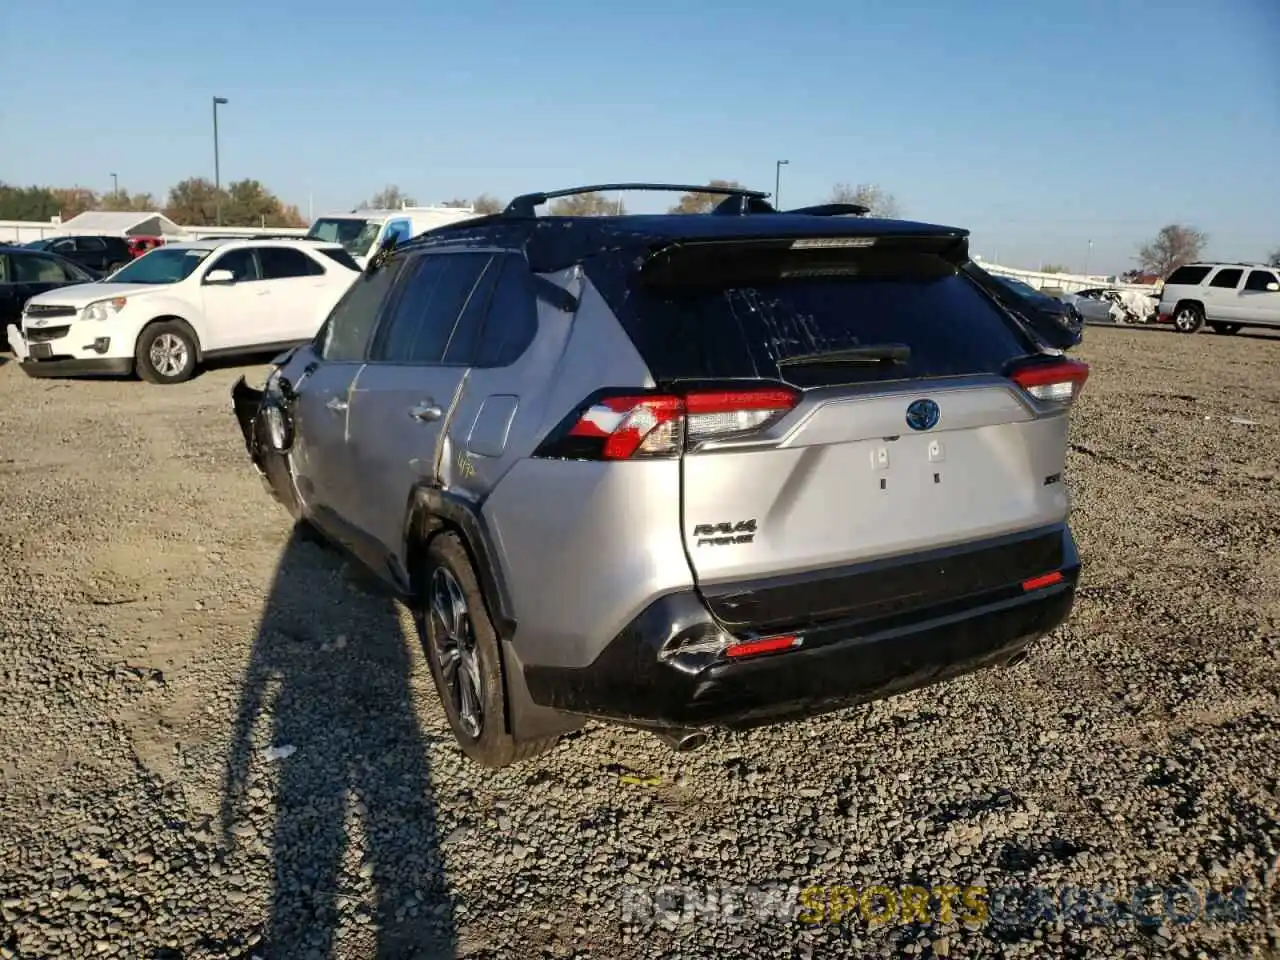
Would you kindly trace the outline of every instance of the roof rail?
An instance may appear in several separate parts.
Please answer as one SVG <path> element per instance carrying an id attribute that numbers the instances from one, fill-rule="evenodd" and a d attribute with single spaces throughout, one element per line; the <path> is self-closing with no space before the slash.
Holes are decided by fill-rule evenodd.
<path id="1" fill-rule="evenodd" d="M 513 198 L 502 213 L 504 217 L 536 217 L 536 207 L 541 206 L 551 199 L 591 193 L 616 192 L 621 190 L 712 194 L 763 201 L 769 194 L 740 187 L 636 182 L 589 185 L 555 191 L 524 194 Z"/>

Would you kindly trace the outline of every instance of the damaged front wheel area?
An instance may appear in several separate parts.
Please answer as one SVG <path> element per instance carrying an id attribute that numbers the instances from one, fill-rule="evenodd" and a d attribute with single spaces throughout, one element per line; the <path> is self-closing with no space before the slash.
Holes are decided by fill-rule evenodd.
<path id="1" fill-rule="evenodd" d="M 259 390 L 249 386 L 243 376 L 232 387 L 232 405 L 251 461 L 274 498 L 287 507 L 296 520 L 301 518 L 301 506 L 295 493 L 288 457 L 294 436 L 291 412 L 283 396 L 270 388 Z"/>
<path id="2" fill-rule="evenodd" d="M 262 458 L 267 453 L 284 454 L 290 449 L 293 439 L 293 429 L 292 418 L 281 397 L 269 390 L 258 390 L 249 386 L 242 375 L 232 389 L 233 406 L 249 455 L 260 466 Z"/>

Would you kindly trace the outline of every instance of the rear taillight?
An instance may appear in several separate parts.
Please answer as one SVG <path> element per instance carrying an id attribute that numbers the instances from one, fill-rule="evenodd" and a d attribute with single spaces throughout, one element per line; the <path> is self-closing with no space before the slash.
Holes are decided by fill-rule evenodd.
<path id="1" fill-rule="evenodd" d="M 795 407 L 800 393 L 783 387 L 694 390 L 679 394 L 606 394 L 592 400 L 566 425 L 555 431 L 535 452 L 536 456 L 557 458 L 619 460 L 680 456 L 687 448 L 707 441 L 748 435 L 769 425 Z"/>
<path id="2" fill-rule="evenodd" d="M 1041 363 L 1016 369 L 1011 375 L 1012 379 L 1036 400 L 1068 404 L 1078 396 L 1089 374 L 1089 366 L 1085 363 L 1073 360 L 1063 360 L 1047 363 Z"/>

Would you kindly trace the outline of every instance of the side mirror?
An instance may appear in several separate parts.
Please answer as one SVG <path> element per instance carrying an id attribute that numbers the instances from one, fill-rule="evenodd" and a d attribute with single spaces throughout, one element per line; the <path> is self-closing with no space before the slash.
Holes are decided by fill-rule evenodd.
<path id="1" fill-rule="evenodd" d="M 210 270 L 205 276 L 204 281 L 207 284 L 233 284 L 236 280 L 231 270 L 223 269 Z"/>
<path id="2" fill-rule="evenodd" d="M 392 232 L 384 235 L 380 241 L 376 252 L 369 257 L 364 271 L 365 275 L 370 275 L 380 268 L 397 245 L 400 239 L 398 233 Z"/>

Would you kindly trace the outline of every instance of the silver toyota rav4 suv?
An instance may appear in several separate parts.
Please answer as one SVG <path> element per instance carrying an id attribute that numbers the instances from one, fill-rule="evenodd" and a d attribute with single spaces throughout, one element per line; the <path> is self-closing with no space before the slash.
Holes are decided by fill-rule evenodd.
<path id="1" fill-rule="evenodd" d="M 1013 309 L 969 259 L 967 230 L 866 216 L 858 205 L 829 205 L 779 213 L 756 191 L 645 184 L 613 184 L 519 197 L 502 213 L 442 227 L 376 254 L 311 343 L 277 359 L 262 391 L 237 382 L 232 401 L 253 463 L 293 516 L 357 558 L 414 608 L 430 667 L 459 745 L 475 762 L 498 767 L 539 753 L 589 717 L 649 729 L 680 750 L 702 744 L 713 727 L 740 729 L 818 714 L 1022 658 L 1029 643 L 1062 623 L 1071 609 L 1079 567 L 1063 474 L 1069 415 L 1089 370 L 1063 353 L 1076 335 Z M 538 216 L 551 197 L 623 188 L 713 192 L 725 196 L 710 214 L 585 217 Z"/>

